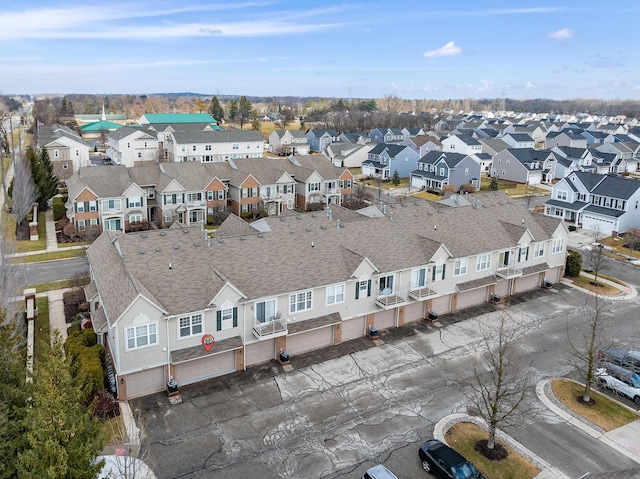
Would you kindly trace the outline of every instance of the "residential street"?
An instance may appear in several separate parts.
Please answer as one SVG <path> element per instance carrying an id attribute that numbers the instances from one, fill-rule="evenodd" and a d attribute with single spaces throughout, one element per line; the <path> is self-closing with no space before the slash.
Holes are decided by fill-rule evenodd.
<path id="1" fill-rule="evenodd" d="M 490 305 L 483 305 L 464 312 L 441 316 L 442 329 L 425 321 L 382 333 L 379 347 L 365 338 L 324 350 L 292 358 L 293 371 L 286 372 L 276 363 L 180 389 L 183 403 L 172 406 L 164 393 L 132 401 L 132 409 L 139 410 L 145 443 L 150 446 L 150 464 L 158 478 L 304 478 L 308 477 L 349 478 L 358 477 L 375 463 L 384 463 L 400 478 L 429 477 L 421 470 L 417 455 L 418 445 L 433 434 L 434 423 L 448 414 L 467 411 L 465 397 L 479 345 L 478 328 L 474 314 L 486 321 L 496 313 Z M 511 312 L 531 324 L 522 351 L 522 370 L 531 372 L 533 378 L 530 399 L 534 411 L 527 416 L 523 425 L 506 431 L 525 446 L 571 478 L 585 474 L 623 469 L 637 466 L 631 459 L 581 431 L 544 408 L 533 392 L 533 385 L 544 378 L 572 375 L 567 348 L 567 325 L 582 321 L 585 295 L 565 285 L 557 285 L 551 290 L 536 290 L 513 299 Z M 640 343 L 640 330 L 634 325 L 638 298 L 627 301 L 609 301 L 607 311 L 631 342 Z"/>

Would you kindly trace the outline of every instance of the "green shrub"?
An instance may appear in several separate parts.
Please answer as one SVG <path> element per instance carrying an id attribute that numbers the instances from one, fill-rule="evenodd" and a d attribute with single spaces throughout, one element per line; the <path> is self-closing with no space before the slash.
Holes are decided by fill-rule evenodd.
<path id="1" fill-rule="evenodd" d="M 582 256 L 580 253 L 570 250 L 567 257 L 566 262 L 565 275 L 569 277 L 578 277 L 582 268 Z"/>
<path id="2" fill-rule="evenodd" d="M 577 227 L 572 225 L 571 225 L 567 227 L 570 232 L 573 232 L 577 230 Z"/>
<path id="3" fill-rule="evenodd" d="M 92 329 L 78 330 L 73 329 L 69 334 L 64 346 L 67 356 L 70 360 L 71 364 L 71 371 L 76 380 L 81 384 L 86 395 L 88 396 L 104 389 L 104 366 L 105 351 L 103 346 L 98 344 L 95 332 Z M 78 322 L 72 323 L 72 328 Z"/>
<path id="4" fill-rule="evenodd" d="M 54 197 L 53 199 L 52 208 L 55 222 L 63 218 L 66 214 L 66 210 L 63 198 L 61 197 Z"/>

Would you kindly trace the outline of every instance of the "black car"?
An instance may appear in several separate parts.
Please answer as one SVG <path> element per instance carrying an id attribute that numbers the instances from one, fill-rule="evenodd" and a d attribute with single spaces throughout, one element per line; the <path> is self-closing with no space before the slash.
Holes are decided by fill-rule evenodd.
<path id="1" fill-rule="evenodd" d="M 473 465 L 457 452 L 439 440 L 432 439 L 425 442 L 419 449 L 419 456 L 422 462 L 422 466 L 425 471 L 430 472 L 437 477 L 441 479 L 486 479 L 483 475 L 478 472 Z"/>

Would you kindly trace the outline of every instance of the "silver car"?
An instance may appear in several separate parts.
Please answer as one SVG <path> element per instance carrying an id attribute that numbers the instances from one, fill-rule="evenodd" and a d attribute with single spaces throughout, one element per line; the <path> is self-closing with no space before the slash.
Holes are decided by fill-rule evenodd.
<path id="1" fill-rule="evenodd" d="M 597 369 L 597 381 L 599 385 L 631 399 L 640 407 L 640 378 L 637 374 L 615 365 L 610 365 L 610 369 L 604 368 Z"/>

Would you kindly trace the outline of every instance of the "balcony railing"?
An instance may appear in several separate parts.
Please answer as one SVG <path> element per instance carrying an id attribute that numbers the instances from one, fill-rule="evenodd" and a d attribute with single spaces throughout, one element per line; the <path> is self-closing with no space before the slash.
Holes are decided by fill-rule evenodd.
<path id="1" fill-rule="evenodd" d="M 187 200 L 186 203 L 185 203 L 187 207 L 204 207 L 206 203 L 205 200 Z"/>
<path id="2" fill-rule="evenodd" d="M 376 298 L 376 304 L 380 307 L 384 309 L 390 309 L 398 307 L 403 305 L 407 303 L 407 291 L 405 290 L 394 291 L 389 294 L 385 294 L 384 290 L 381 292 L 379 292 Z"/>
<path id="3" fill-rule="evenodd" d="M 276 319 L 275 318 L 267 322 L 261 322 L 257 320 L 254 320 L 253 333 L 259 340 L 264 340 L 286 335 L 288 330 L 287 325 L 287 320 L 280 318 Z"/>
<path id="4" fill-rule="evenodd" d="M 498 268 L 496 272 L 497 275 L 506 279 L 509 279 L 522 276 L 522 263 L 514 263 L 516 264 L 511 264 L 504 266 Z"/>
<path id="5" fill-rule="evenodd" d="M 437 291 L 428 286 L 417 289 L 411 290 L 408 292 L 408 296 L 418 301 L 423 300 L 438 294 Z"/>

